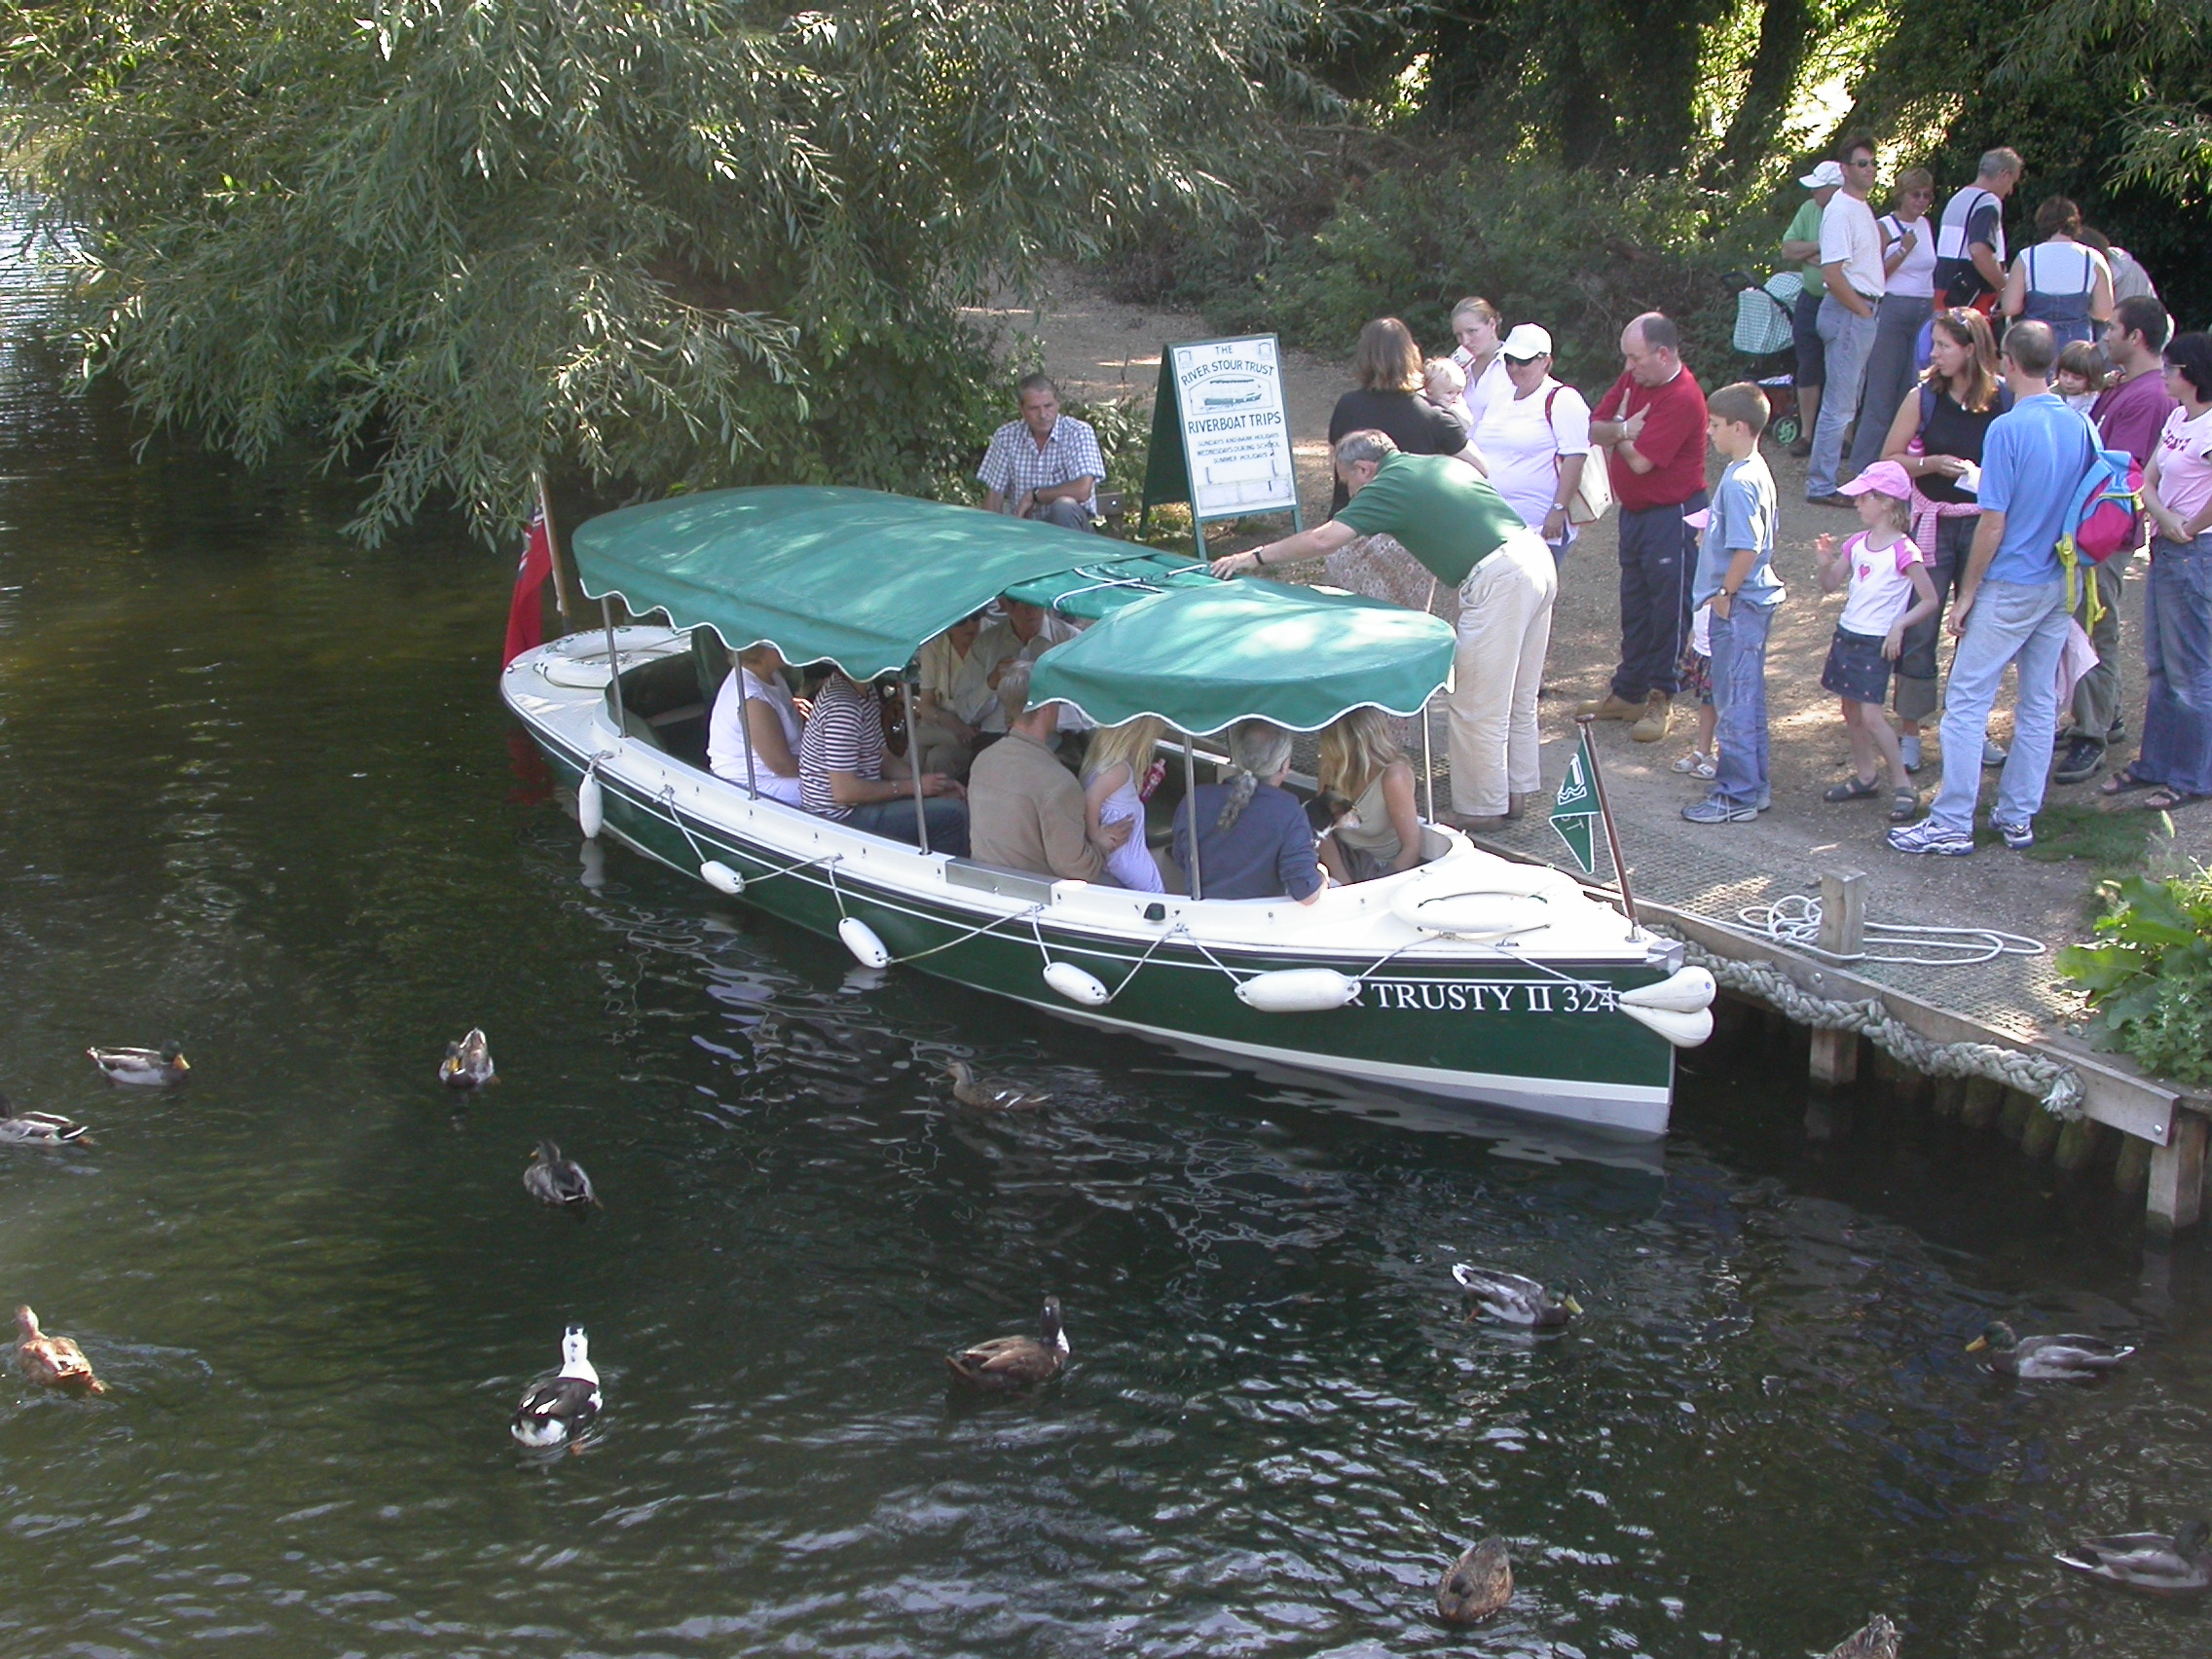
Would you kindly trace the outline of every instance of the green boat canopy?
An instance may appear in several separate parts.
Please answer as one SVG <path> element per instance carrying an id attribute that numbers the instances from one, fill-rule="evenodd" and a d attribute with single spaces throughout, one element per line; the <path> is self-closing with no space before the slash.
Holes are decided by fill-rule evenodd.
<path id="1" fill-rule="evenodd" d="M 574 560 L 587 597 L 616 597 L 637 616 L 662 610 L 679 627 L 710 626 L 731 649 L 772 642 L 793 665 L 828 660 L 861 682 L 903 668 L 923 643 L 1011 589 L 1075 571 L 1109 567 L 1097 535 L 943 503 L 848 488 L 770 487 L 700 493 L 621 509 L 580 524 L 573 535 Z M 1093 577 L 1065 584 L 1099 586 Z"/>
<path id="2" fill-rule="evenodd" d="M 1204 561 L 1161 551 L 1099 560 L 1008 589 L 1011 597 L 1087 620 L 1094 620 L 1161 591 L 1175 588 L 1216 585 Z"/>
<path id="3" fill-rule="evenodd" d="M 1400 716 L 1417 713 L 1449 677 L 1456 649 L 1453 630 L 1438 618 L 1393 605 L 1251 579 L 1166 591 L 1124 607 L 1039 657 L 1031 684 L 1031 701 L 1065 700 L 1101 724 L 1116 724 L 1148 713 L 1195 735 L 1217 732 L 1247 717 L 1262 717 L 1293 730 L 1315 731 L 1348 710 L 1371 705 Z"/>

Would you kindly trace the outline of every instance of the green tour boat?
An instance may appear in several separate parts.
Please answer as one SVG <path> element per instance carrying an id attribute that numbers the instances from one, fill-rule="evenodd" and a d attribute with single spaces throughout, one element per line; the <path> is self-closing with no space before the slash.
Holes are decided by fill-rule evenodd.
<path id="1" fill-rule="evenodd" d="M 1087 627 L 1037 659 L 1031 701 L 1064 700 L 1102 724 L 1152 713 L 1172 727 L 1166 783 L 1149 805 L 1156 845 L 1181 793 L 1217 773 L 1209 737 L 1251 716 L 1309 733 L 1359 706 L 1420 717 L 1451 672 L 1453 636 L 1436 618 L 1360 598 L 1254 580 L 1215 581 L 1200 564 L 1038 523 L 855 489 L 765 488 L 698 494 L 623 509 L 579 526 L 572 556 L 586 595 L 666 622 L 572 635 L 518 656 L 502 674 L 502 696 L 573 792 L 580 827 L 833 940 L 866 966 L 931 974 L 1062 1016 L 1260 1069 L 1504 1107 L 1646 1137 L 1667 1129 L 1677 1050 L 1711 1033 L 1712 977 L 1562 872 L 1495 858 L 1441 826 L 1424 829 L 1427 863 L 1405 872 L 1325 891 L 1315 903 L 1204 897 L 1148 893 L 1014 871 L 892 840 L 774 801 L 707 769 L 706 720 L 734 650 L 772 642 L 790 664 L 832 664 L 858 682 L 905 679 L 922 644 L 1004 594 L 1047 605 Z"/>

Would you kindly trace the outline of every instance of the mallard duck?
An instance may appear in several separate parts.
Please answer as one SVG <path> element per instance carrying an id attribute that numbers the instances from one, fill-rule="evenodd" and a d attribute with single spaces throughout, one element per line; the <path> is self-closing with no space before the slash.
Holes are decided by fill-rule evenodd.
<path id="1" fill-rule="evenodd" d="M 496 1082 L 494 1063 L 489 1053 L 487 1040 L 481 1028 L 471 1028 L 462 1040 L 447 1044 L 446 1054 L 439 1068 L 439 1081 L 449 1087 L 459 1088 L 475 1088 Z"/>
<path id="2" fill-rule="evenodd" d="M 1436 1592 L 1438 1614 L 1450 1624 L 1470 1624 L 1489 1618 L 1508 1604 L 1514 1591 L 1509 1548 L 1504 1538 L 1492 1535 L 1473 1544 L 1445 1573 Z"/>
<path id="3" fill-rule="evenodd" d="M 533 1159 L 526 1167 L 522 1180 L 527 1192 L 543 1203 L 587 1214 L 592 1209 L 601 1207 L 590 1178 L 580 1165 L 563 1156 L 557 1144 L 549 1139 L 540 1139 Z"/>
<path id="4" fill-rule="evenodd" d="M 1883 1614 L 1871 1614 L 1866 1625 L 1847 1638 L 1826 1655 L 1825 1659 L 1899 1659 L 1901 1636 L 1897 1626 Z"/>
<path id="5" fill-rule="evenodd" d="M 1459 1263 L 1452 1267 L 1453 1277 L 1476 1300 L 1482 1310 L 1500 1320 L 1540 1329 L 1559 1329 L 1584 1310 L 1571 1295 L 1556 1298 L 1540 1283 L 1524 1275 Z"/>
<path id="6" fill-rule="evenodd" d="M 2176 1596 L 2201 1593 L 2212 1587 L 2212 1556 L 2205 1547 L 2212 1530 L 2202 1519 L 2185 1525 L 2177 1534 L 2135 1533 L 2090 1538 L 2053 1556 L 2065 1567 L 2115 1584 L 2156 1595 Z"/>
<path id="7" fill-rule="evenodd" d="M 76 1343 L 65 1337 L 46 1336 L 41 1330 L 36 1313 L 27 1306 L 18 1306 L 16 1316 L 20 1336 L 17 1350 L 18 1364 L 25 1379 L 33 1383 L 50 1387 L 102 1394 L 106 1391 Z"/>
<path id="8" fill-rule="evenodd" d="M 999 1111 L 1035 1110 L 1051 1104 L 1049 1095 L 1021 1090 L 1014 1088 L 979 1083 L 965 1060 L 952 1059 L 945 1062 L 945 1070 L 953 1079 L 953 1094 L 958 1101 L 975 1108 Z"/>
<path id="9" fill-rule="evenodd" d="M 159 1049 L 91 1047 L 86 1051 L 110 1082 L 123 1085 L 162 1087 L 182 1083 L 191 1069 L 178 1045 L 169 1042 Z"/>
<path id="10" fill-rule="evenodd" d="M 0 1145 L 57 1147 L 85 1140 L 89 1132 L 87 1126 L 57 1115 L 34 1111 L 11 1113 L 5 1096 L 0 1094 Z"/>
<path id="11" fill-rule="evenodd" d="M 1985 1363 L 1991 1372 L 2030 1380 L 2085 1380 L 2115 1369 L 2136 1350 L 2131 1346 L 2079 1334 L 2019 1338 L 2007 1322 L 1993 1320 L 1967 1348 L 1967 1352 L 1987 1352 Z"/>
<path id="12" fill-rule="evenodd" d="M 566 1328 L 562 1345 L 563 1365 L 555 1377 L 536 1382 L 525 1393 L 510 1423 L 511 1434 L 521 1444 L 535 1451 L 574 1444 L 600 1414 L 604 1402 L 598 1374 L 589 1361 L 586 1333 L 580 1325 Z"/>
<path id="13" fill-rule="evenodd" d="M 1007 1391 L 1048 1381 L 1063 1370 L 1071 1351 L 1062 1324 L 1061 1306 L 1057 1296 L 1046 1297 L 1040 1317 L 1041 1337 L 1021 1335 L 992 1339 L 949 1352 L 944 1359 L 954 1378 L 967 1385 L 986 1391 Z"/>

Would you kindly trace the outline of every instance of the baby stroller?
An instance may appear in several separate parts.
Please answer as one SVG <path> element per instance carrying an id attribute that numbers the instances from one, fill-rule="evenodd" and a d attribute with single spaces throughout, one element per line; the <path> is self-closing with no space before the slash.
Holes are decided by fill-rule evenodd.
<path id="1" fill-rule="evenodd" d="M 1779 446 L 1788 447 L 1800 436 L 1800 420 L 1794 394 L 1793 359 L 1779 373 L 1759 374 L 1760 367 L 1773 371 L 1776 359 L 1793 351 L 1793 311 L 1804 284 L 1800 274 L 1792 271 L 1775 273 L 1760 285 L 1748 273 L 1731 272 L 1724 277 L 1737 291 L 1737 311 L 1732 339 L 1735 350 L 1753 360 L 1749 374 L 1766 394 L 1771 413 L 1767 432 Z"/>

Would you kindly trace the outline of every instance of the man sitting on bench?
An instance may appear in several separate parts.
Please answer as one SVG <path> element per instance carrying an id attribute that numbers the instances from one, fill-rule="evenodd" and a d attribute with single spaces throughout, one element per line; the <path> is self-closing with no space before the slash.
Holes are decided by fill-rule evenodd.
<path id="1" fill-rule="evenodd" d="M 1049 878 L 1104 882 L 1106 857 L 1126 841 L 1136 821 L 1126 820 L 1103 827 L 1096 841 L 1088 835 L 1085 797 L 1080 784 L 1051 752 L 1061 705 L 1051 703 L 1029 709 L 1030 663 L 1017 659 L 1001 670 L 997 697 L 1010 721 L 1006 737 L 976 757 L 968 787 L 974 857 L 979 862 Z"/>
<path id="2" fill-rule="evenodd" d="M 798 762 L 801 802 L 808 811 L 891 839 L 919 845 L 914 800 L 921 796 L 927 816 L 930 851 L 964 856 L 968 853 L 968 817 L 961 785 L 940 773 L 915 774 L 903 759 L 886 752 L 880 706 L 872 690 L 861 687 L 840 671 L 832 671 L 816 695 L 801 742 Z"/>

